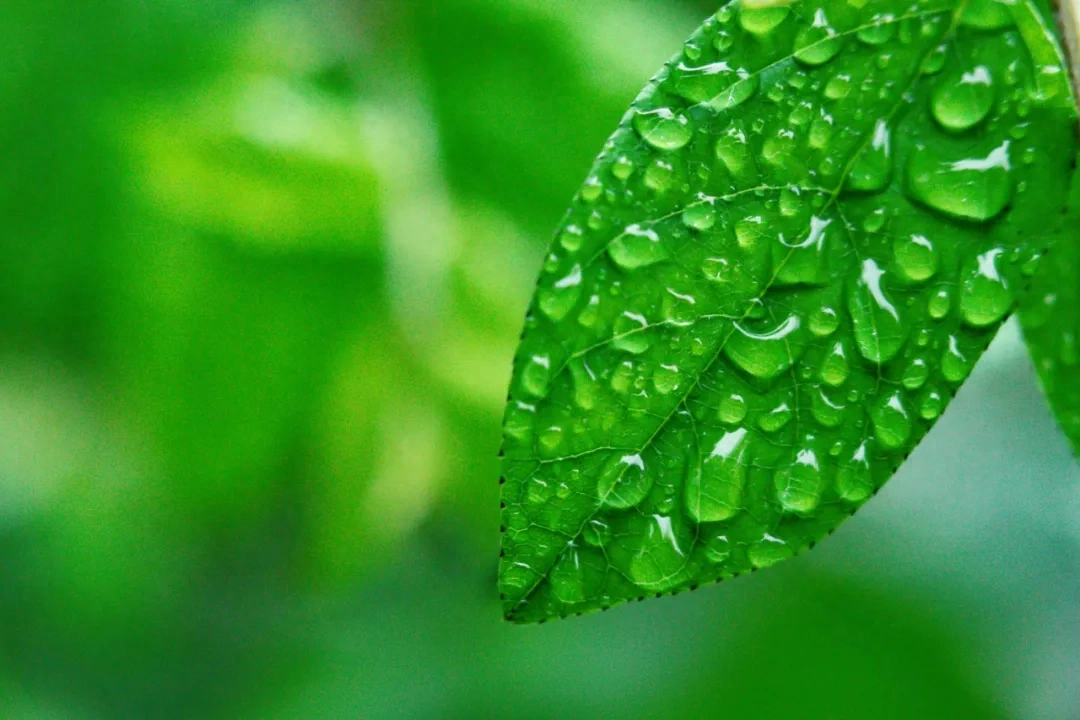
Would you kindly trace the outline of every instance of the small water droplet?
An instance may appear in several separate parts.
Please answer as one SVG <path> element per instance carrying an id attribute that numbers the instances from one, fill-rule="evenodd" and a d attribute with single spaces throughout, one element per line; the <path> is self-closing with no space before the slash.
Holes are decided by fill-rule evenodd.
<path id="1" fill-rule="evenodd" d="M 948 44 L 942 44 L 937 47 L 926 56 L 923 61 L 921 67 L 921 72 L 927 76 L 933 76 L 940 72 L 946 64 Z"/>
<path id="2" fill-rule="evenodd" d="M 754 567 L 762 569 L 775 565 L 794 556 L 794 551 L 782 539 L 765 533 L 761 541 L 751 546 L 748 550 L 747 555 L 749 560 Z"/>
<path id="3" fill-rule="evenodd" d="M 926 420 L 934 420 L 939 416 L 944 405 L 944 399 L 941 394 L 933 390 L 928 390 L 924 395 L 920 404 L 920 415 Z"/>
<path id="4" fill-rule="evenodd" d="M 633 122 L 634 127 L 644 140 L 657 149 L 665 151 L 679 150 L 687 145 L 693 136 L 693 128 L 688 118 L 684 115 L 675 113 L 669 108 L 660 108 L 650 111 L 639 111 L 635 114 Z"/>
<path id="5" fill-rule="evenodd" d="M 597 176 L 590 176 L 585 182 L 581 191 L 581 197 L 587 203 L 593 203 L 603 194 L 604 188 L 602 181 Z"/>
<path id="6" fill-rule="evenodd" d="M 904 387 L 910 390 L 915 390 L 921 387 L 925 383 L 929 376 L 929 368 L 926 362 L 922 359 L 915 359 L 906 367 L 902 379 L 902 383 Z"/>
<path id="7" fill-rule="evenodd" d="M 833 221 L 812 216 L 808 229 L 794 242 L 787 241 L 783 234 L 778 235 L 778 240 L 774 247 L 774 265 L 777 269 L 775 279 L 776 285 L 820 285 L 828 282 L 829 278 L 827 262 L 829 239 L 831 234 L 829 229 Z"/>
<path id="8" fill-rule="evenodd" d="M 803 448 L 798 450 L 793 462 L 788 466 L 777 471 L 774 475 L 774 482 L 780 506 L 787 512 L 802 515 L 812 514 L 820 504 L 823 485 L 823 474 L 815 449 Z"/>
<path id="9" fill-rule="evenodd" d="M 674 178 L 674 167 L 669 163 L 661 159 L 657 159 L 647 167 L 644 177 L 644 183 L 649 189 L 658 194 L 664 194 L 670 189 Z"/>
<path id="10" fill-rule="evenodd" d="M 835 332 L 839 325 L 839 315 L 837 311 L 829 307 L 823 306 L 814 310 L 810 317 L 810 329 L 813 334 L 819 337 L 825 337 Z"/>
<path id="11" fill-rule="evenodd" d="M 758 425 L 765 433 L 774 433 L 779 431 L 784 428 L 793 417 L 793 413 L 790 407 L 787 403 L 783 403 L 759 418 Z"/>
<path id="12" fill-rule="evenodd" d="M 722 563 L 727 561 L 731 554 L 731 543 L 729 539 L 726 535 L 714 534 L 705 541 L 704 545 L 706 557 L 713 563 Z"/>
<path id="13" fill-rule="evenodd" d="M 561 246 L 567 251 L 571 253 L 577 252 L 583 244 L 583 230 L 579 227 L 575 225 L 569 225 L 560 233 L 559 240 Z"/>
<path id="14" fill-rule="evenodd" d="M 836 484 L 838 494 L 844 499 L 852 503 L 863 503 L 873 494 L 874 486 L 868 459 L 867 443 L 865 440 L 854 452 L 848 462 L 841 465 L 837 473 Z"/>
<path id="15" fill-rule="evenodd" d="M 625 156 L 621 156 L 613 163 L 612 170 L 613 176 L 620 180 L 625 181 L 632 175 L 635 169 L 635 165 L 631 159 Z"/>
<path id="16" fill-rule="evenodd" d="M 650 338 L 648 332 L 649 323 L 643 315 L 629 311 L 625 311 L 615 320 L 613 333 L 612 346 L 618 349 L 636 355 L 644 353 L 650 347 Z"/>
<path id="17" fill-rule="evenodd" d="M 1013 24 L 1012 12 L 1009 6 L 1014 2 L 999 0 L 971 0 L 967 5 L 961 17 L 961 24 L 984 30 L 993 30 L 1008 27 Z"/>
<path id="18" fill-rule="evenodd" d="M 679 368 L 675 365 L 668 365 L 664 364 L 659 366 L 654 372 L 653 377 L 654 388 L 662 395 L 667 395 L 678 390 L 681 384 L 682 378 Z"/>
<path id="19" fill-rule="evenodd" d="M 827 428 L 836 427 L 841 423 L 844 417 L 846 406 L 840 402 L 829 397 L 820 387 L 813 394 L 811 411 L 814 418 L 819 424 Z"/>
<path id="20" fill-rule="evenodd" d="M 951 308 L 951 297 L 947 288 L 939 288 L 931 297 L 929 301 L 928 308 L 930 316 L 936 320 L 941 320 L 947 316 Z"/>
<path id="21" fill-rule="evenodd" d="M 686 538 L 671 516 L 653 515 L 642 519 L 647 525 L 634 533 L 643 540 L 631 560 L 628 573 L 631 580 L 639 586 L 650 591 L 664 591 L 684 583 L 688 577 L 686 553 L 692 543 Z"/>

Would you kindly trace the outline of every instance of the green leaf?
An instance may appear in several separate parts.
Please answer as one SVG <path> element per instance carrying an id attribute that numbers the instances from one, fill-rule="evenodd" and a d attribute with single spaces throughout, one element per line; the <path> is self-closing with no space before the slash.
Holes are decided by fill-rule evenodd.
<path id="1" fill-rule="evenodd" d="M 676 592 L 775 564 L 815 545 L 877 492 L 932 425 L 1010 311 L 1026 264 L 1040 252 L 1045 218 L 1062 207 L 1075 143 L 1075 110 L 1055 40 L 1032 6 L 983 1 L 804 2 L 745 10 L 731 3 L 710 18 L 637 100 L 600 156 L 549 250 L 517 355 L 504 426 L 503 549 L 499 582 L 506 618 L 523 623 L 606 608 L 623 601 Z"/>
<path id="2" fill-rule="evenodd" d="M 1080 452 L 1080 341 L 1080 220 L 1080 169 L 1074 174 L 1069 202 L 1058 223 L 1053 243 L 1045 259 L 1040 262 L 1029 291 L 1021 298 L 1020 317 L 1026 340 L 1045 392 L 1060 426 L 1068 437 L 1075 451 Z"/>

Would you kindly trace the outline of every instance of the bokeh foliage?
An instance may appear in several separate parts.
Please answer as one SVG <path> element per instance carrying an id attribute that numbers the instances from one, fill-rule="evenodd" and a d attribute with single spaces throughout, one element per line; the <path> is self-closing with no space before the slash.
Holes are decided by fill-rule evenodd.
<path id="1" fill-rule="evenodd" d="M 713 7 L 713 3 L 648 0 L 323 0 L 280 2 L 18 0 L 0 5 L 1 166 L 0 309 L 0 716 L 20 718 L 656 717 L 1076 717 L 1080 705 L 1073 683 L 1080 629 L 1076 477 L 1012 340 L 964 396 L 873 512 L 851 524 L 845 541 L 765 577 L 536 632 L 503 625 L 494 595 L 499 425 L 514 344 L 550 231 L 609 130 L 646 79 Z"/>

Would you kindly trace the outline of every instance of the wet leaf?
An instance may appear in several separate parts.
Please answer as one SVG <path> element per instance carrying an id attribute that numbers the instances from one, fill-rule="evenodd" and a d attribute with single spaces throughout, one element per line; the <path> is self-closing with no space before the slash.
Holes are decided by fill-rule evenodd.
<path id="1" fill-rule="evenodd" d="M 1080 329 L 1080 216 L 1080 170 L 1074 174 L 1071 194 L 1066 210 L 1062 213 L 1052 245 L 1045 258 L 1040 261 L 1029 290 L 1021 299 L 1020 318 L 1027 343 L 1044 389 L 1059 425 L 1068 437 L 1075 451 L 1080 452 Z"/>
<path id="2" fill-rule="evenodd" d="M 1012 308 L 1027 263 L 1042 251 L 1045 219 L 1063 206 L 1075 138 L 1075 108 L 1054 40 L 1031 4 L 947 1 L 851 3 L 808 1 L 749 9 L 730 3 L 709 19 L 637 100 L 594 166 L 547 255 L 517 356 L 504 425 L 503 551 L 499 586 L 507 618 L 524 623 L 609 607 L 623 601 L 676 592 L 776 564 L 815 545 L 878 491 L 936 420 Z"/>

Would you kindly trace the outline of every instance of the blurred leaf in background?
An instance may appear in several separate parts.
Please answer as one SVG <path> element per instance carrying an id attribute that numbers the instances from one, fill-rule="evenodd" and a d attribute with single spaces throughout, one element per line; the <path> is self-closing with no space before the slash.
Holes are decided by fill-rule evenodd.
<path id="1" fill-rule="evenodd" d="M 638 89 L 715 5 L 645 0 L 319 0 L 276 2 L 15 0 L 0 6 L 0 204 L 0 716 L 17 718 L 816 717 L 1063 718 L 1080 717 L 1076 651 L 1080 644 L 1080 494 L 1068 452 L 1042 406 L 1015 334 L 1006 336 L 905 471 L 841 537 L 789 569 L 615 614 L 524 631 L 502 624 L 494 593 L 499 425 L 513 348 L 547 239 L 596 152 Z"/>

